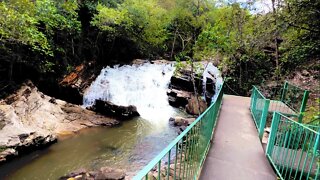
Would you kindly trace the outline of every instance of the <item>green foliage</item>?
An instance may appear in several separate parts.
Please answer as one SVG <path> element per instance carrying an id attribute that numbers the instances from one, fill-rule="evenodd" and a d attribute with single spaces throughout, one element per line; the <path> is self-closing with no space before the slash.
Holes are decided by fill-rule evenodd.
<path id="1" fill-rule="evenodd" d="M 126 10 L 120 10 L 112 8 L 110 8 L 99 3 L 96 8 L 98 12 L 98 14 L 96 14 L 92 22 L 92 25 L 96 26 L 105 31 L 114 32 L 116 31 L 115 26 L 119 26 L 124 24 L 125 23 L 129 23 L 130 19 L 128 17 L 127 19 L 128 13 Z"/>
<path id="2" fill-rule="evenodd" d="M 45 53 L 47 55 L 53 56 L 52 44 L 49 42 L 51 37 L 56 30 L 80 31 L 80 24 L 77 20 L 77 3 L 74 1 L 69 1 L 62 3 L 57 3 L 51 0 L 38 0 L 33 2 L 25 0 L 13 0 L 11 1 L 4 1 L 0 2 L 0 24 L 1 26 L 0 31 L 1 41 L 5 43 L 13 44 L 22 44 L 30 46 L 33 50 Z"/>
<path id="3" fill-rule="evenodd" d="M 0 33 L 0 42 L 6 43 L 13 44 L 11 43 L 17 44 L 17 43 L 31 46 L 35 50 L 40 51 L 50 55 L 52 55 L 50 44 L 45 36 L 45 34 L 39 31 L 37 25 L 39 25 L 36 15 L 37 11 L 35 10 L 37 6 L 33 2 L 27 1 L 23 1 L 13 0 L 15 1 L 6 2 L 4 1 L 0 2 L 0 26 L 1 24 Z"/>
<path id="4" fill-rule="evenodd" d="M 310 103 L 313 105 L 311 105 L 307 108 L 303 119 L 304 123 L 309 123 L 320 126 L 320 98 L 317 98 L 314 103 Z"/>
<path id="5" fill-rule="evenodd" d="M 254 14 L 252 10 L 254 2 L 235 3 L 210 0 L 88 0 L 79 1 L 73 0 L 33 0 L 12 0 L 0 2 L 0 51 L 3 55 L 0 59 L 8 62 L 21 61 L 32 64 L 44 72 L 55 72 L 55 68 L 69 70 L 73 61 L 87 59 L 99 59 L 104 62 L 105 57 L 117 51 L 127 53 L 129 49 L 150 58 L 162 56 L 178 61 L 177 68 L 182 68 L 182 62 L 191 57 L 197 61 L 206 60 L 214 61 L 228 78 L 231 87 L 241 94 L 247 94 L 252 85 L 271 79 L 278 80 L 310 60 L 319 58 L 320 50 L 320 25 L 319 16 L 320 2 L 312 0 L 276 0 L 272 11 L 261 14 Z M 118 55 L 113 58 L 122 58 Z M 83 22 L 85 27 L 80 27 Z M 5 69 L 9 69 L 7 63 Z"/>
<path id="6" fill-rule="evenodd" d="M 117 5 L 117 8 L 111 8 L 101 4 L 98 4 L 97 7 L 98 13 L 93 17 L 92 25 L 96 26 L 100 29 L 109 33 L 118 33 L 115 35 L 122 36 L 126 36 L 138 44 L 141 48 L 146 49 L 150 48 L 165 49 L 164 41 L 167 39 L 168 33 L 166 29 L 169 22 L 169 18 L 165 9 L 160 6 L 156 0 L 139 1 L 131 0 L 127 0 L 123 3 Z"/>

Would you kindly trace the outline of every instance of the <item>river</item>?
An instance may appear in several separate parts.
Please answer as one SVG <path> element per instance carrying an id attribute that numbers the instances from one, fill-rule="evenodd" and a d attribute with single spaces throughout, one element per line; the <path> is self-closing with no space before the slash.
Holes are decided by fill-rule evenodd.
<path id="1" fill-rule="evenodd" d="M 96 169 L 103 166 L 109 166 L 115 168 L 125 169 L 128 176 L 132 176 L 144 166 L 175 138 L 178 134 L 176 128 L 170 126 L 168 121 L 170 117 L 180 115 L 186 115 L 178 109 L 174 108 L 169 105 L 166 93 L 169 82 L 174 70 L 173 64 L 152 64 L 148 63 L 141 66 L 136 65 L 130 66 L 129 65 L 104 68 L 85 94 L 83 102 L 83 108 L 93 105 L 95 99 L 100 99 L 107 100 L 119 105 L 135 105 L 141 116 L 132 120 L 123 122 L 121 126 L 112 128 L 93 128 L 82 130 L 75 135 L 60 137 L 58 143 L 44 149 L 36 151 L 18 158 L 0 167 L 0 179 L 29 180 L 57 179 L 71 171 L 81 168 L 92 169 Z"/>

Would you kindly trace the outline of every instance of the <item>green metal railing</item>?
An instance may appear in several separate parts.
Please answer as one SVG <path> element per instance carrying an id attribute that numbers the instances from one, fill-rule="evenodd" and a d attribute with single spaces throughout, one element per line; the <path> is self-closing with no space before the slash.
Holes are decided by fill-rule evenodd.
<path id="1" fill-rule="evenodd" d="M 253 86 L 253 92 L 252 90 L 250 109 L 251 113 L 253 117 L 253 119 L 258 130 L 260 140 L 262 138 L 264 130 L 266 123 L 270 101 L 269 99 L 266 99 L 258 89 L 257 87 Z"/>
<path id="2" fill-rule="evenodd" d="M 251 101 L 250 110 L 252 115 L 259 134 L 260 140 L 262 138 L 266 124 L 271 122 L 272 118 L 272 112 L 280 112 L 294 119 L 299 122 L 302 122 L 303 114 L 305 111 L 307 101 L 309 93 L 309 91 L 302 89 L 287 82 L 285 82 L 283 87 L 272 87 L 270 90 L 266 87 L 259 87 L 253 86 L 251 97 Z"/>
<path id="3" fill-rule="evenodd" d="M 282 114 L 278 112 L 274 112 L 268 144 L 267 143 L 266 155 L 269 160 L 274 167 L 278 175 L 282 179 L 313 179 L 315 180 L 320 178 L 320 126 L 308 126 L 297 122 Z"/>
<path id="4" fill-rule="evenodd" d="M 196 179 L 199 177 L 203 163 L 205 159 L 211 144 L 211 139 L 212 139 L 214 130 L 221 106 L 223 94 L 223 85 L 222 85 L 219 92 L 218 96 L 215 102 L 211 104 L 209 108 L 202 114 L 190 125 L 157 156 L 146 166 L 132 179 L 136 180 L 145 179 Z"/>
<path id="5" fill-rule="evenodd" d="M 271 100 L 269 109 L 273 112 L 277 111 L 282 113 L 293 118 L 298 118 L 297 121 L 301 123 L 303 116 L 303 112 L 305 112 L 307 102 L 309 94 L 309 91 L 305 90 L 301 88 L 291 84 L 286 81 L 285 82 L 283 86 L 284 87 L 273 87 L 268 89 L 267 87 L 260 87 L 259 89 L 266 98 Z"/>

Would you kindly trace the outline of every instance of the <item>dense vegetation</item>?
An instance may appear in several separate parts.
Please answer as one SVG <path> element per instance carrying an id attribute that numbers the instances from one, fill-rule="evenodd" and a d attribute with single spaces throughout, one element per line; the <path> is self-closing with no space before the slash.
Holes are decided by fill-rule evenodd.
<path id="1" fill-rule="evenodd" d="M 240 94 L 246 94 L 253 84 L 257 84 L 270 79 L 280 79 L 294 69 L 311 61 L 319 61 L 320 49 L 320 0 L 265 0 L 271 7 L 270 11 L 259 13 L 255 1 L 249 1 L 245 3 L 231 3 L 227 1 L 201 0 L 97 0 L 93 1 L 85 0 L 5 0 L 0 2 L 0 90 L 4 89 L 10 84 L 22 78 L 32 78 L 40 76 L 40 78 L 58 78 L 72 69 L 74 65 L 87 61 L 95 61 L 100 64 L 110 64 L 116 61 L 127 61 L 137 57 L 146 58 L 162 58 L 174 60 L 183 60 L 190 57 L 196 60 L 211 60 L 220 67 L 228 78 L 229 89 L 234 89 Z"/>

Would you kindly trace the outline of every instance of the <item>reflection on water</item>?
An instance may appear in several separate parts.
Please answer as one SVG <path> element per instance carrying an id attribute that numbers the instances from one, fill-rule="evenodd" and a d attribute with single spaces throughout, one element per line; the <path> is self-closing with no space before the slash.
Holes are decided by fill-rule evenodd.
<path id="1" fill-rule="evenodd" d="M 66 138 L 44 150 L 35 152 L 5 165 L 0 168 L 0 179 L 56 179 L 69 172 L 80 168 L 95 169 L 105 166 L 112 166 L 110 167 L 125 169 L 128 175 L 133 175 L 144 166 L 162 150 L 177 134 L 175 130 L 169 126 L 164 127 L 160 130 L 158 126 L 154 126 L 147 121 L 140 118 L 135 119 L 135 120 L 124 122 L 122 126 L 114 128 L 94 128 L 83 131 L 77 135 Z"/>

